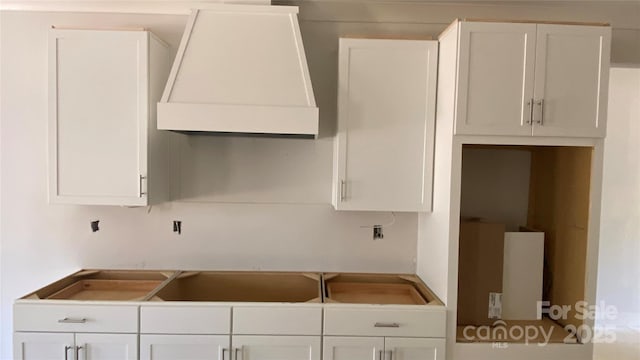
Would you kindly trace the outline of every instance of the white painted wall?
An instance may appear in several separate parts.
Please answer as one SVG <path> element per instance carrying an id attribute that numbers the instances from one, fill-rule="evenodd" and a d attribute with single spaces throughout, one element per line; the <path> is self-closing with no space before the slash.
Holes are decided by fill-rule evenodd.
<path id="1" fill-rule="evenodd" d="M 315 92 L 321 115 L 319 141 L 306 142 L 264 139 L 212 138 L 180 139 L 174 147 L 180 167 L 174 167 L 174 195 L 184 199 L 148 209 L 78 206 L 51 206 L 46 203 L 46 100 L 47 29 L 50 25 L 147 27 L 174 47 L 179 43 L 186 16 L 0 12 L 0 213 L 0 317 L 0 359 L 10 359 L 11 350 L 11 304 L 15 298 L 82 267 L 137 268 L 267 269 L 407 272 L 415 269 L 417 222 L 416 214 L 398 214 L 395 224 L 385 229 L 385 241 L 371 242 L 371 230 L 360 226 L 391 222 L 389 213 L 336 213 L 330 207 L 332 136 L 335 130 L 337 59 L 337 37 L 352 34 L 437 35 L 454 17 L 517 18 L 587 21 L 611 21 L 614 26 L 613 60 L 640 63 L 640 16 L 633 4 L 505 4 L 450 5 L 425 2 L 301 2 L 301 26 Z M 172 219 L 183 220 L 183 236 L 171 233 Z M 101 220 L 101 231 L 90 233 L 89 220 Z M 429 249 L 426 238 L 421 249 Z M 291 171 L 298 171 L 300 175 L 291 176 Z M 255 200 L 262 204 L 246 204 Z"/>
<path id="2" fill-rule="evenodd" d="M 613 319 L 601 318 L 595 323 L 599 328 L 614 331 L 617 338 L 616 344 L 599 344 L 595 348 L 595 359 L 635 360 L 640 356 L 640 220 L 640 150 L 640 67 L 634 68 L 612 68 L 610 75 L 610 85 L 607 134 L 605 142 L 601 224 L 597 299 L 618 309 L 619 315 Z"/>
<path id="3" fill-rule="evenodd" d="M 527 222 L 531 157 L 530 152 L 525 150 L 487 149 L 469 149 L 463 149 L 461 197 L 461 217 L 478 217 L 488 221 L 505 223 L 508 231 L 518 231 L 520 226 L 526 226 Z"/>

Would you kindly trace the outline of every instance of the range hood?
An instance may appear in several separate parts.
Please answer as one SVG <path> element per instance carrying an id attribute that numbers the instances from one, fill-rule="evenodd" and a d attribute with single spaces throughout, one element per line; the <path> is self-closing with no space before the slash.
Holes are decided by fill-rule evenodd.
<path id="1" fill-rule="evenodd" d="M 157 108 L 157 129 L 190 132 L 211 132 L 284 135 L 301 135 L 314 138 L 318 132 L 318 110 L 315 101 L 297 18 L 298 8 L 294 6 L 246 5 L 226 5 L 222 4 L 194 10 L 189 19 L 162 97 Z"/>

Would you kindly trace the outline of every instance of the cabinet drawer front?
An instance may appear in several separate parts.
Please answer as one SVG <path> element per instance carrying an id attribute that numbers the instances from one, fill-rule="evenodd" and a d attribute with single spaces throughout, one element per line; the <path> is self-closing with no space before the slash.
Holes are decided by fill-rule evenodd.
<path id="1" fill-rule="evenodd" d="M 141 306 L 140 315 L 140 323 L 141 333 L 152 334 L 229 334 L 231 323 L 231 307 L 222 306 Z"/>
<path id="2" fill-rule="evenodd" d="M 391 336 L 414 337 L 445 337 L 446 331 L 446 309 L 406 310 L 364 309 L 347 308 L 343 309 L 337 308 L 330 308 L 325 310 L 324 335 L 354 336 Z"/>
<path id="3" fill-rule="evenodd" d="M 259 334 L 280 335 L 320 335 L 322 324 L 322 308 L 318 307 L 284 307 L 234 307 L 233 312 L 233 334 L 255 335 Z"/>
<path id="4" fill-rule="evenodd" d="M 124 333 L 138 333 L 138 306 L 132 305 L 87 305 L 77 304 L 73 305 L 41 304 L 14 304 L 14 331 L 70 332 L 101 332 Z"/>

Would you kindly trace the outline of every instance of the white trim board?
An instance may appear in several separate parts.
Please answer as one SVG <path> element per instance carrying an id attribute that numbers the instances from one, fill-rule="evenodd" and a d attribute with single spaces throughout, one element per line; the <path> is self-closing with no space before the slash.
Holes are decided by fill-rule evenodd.
<path id="1" fill-rule="evenodd" d="M 211 4 L 253 4 L 270 5 L 272 0 L 142 0 L 126 1 L 104 0 L 72 0 L 68 1 L 52 0 L 3 0 L 0 4 L 0 11 L 29 11 L 52 12 L 90 12 L 163 14 L 188 15 L 193 8 L 199 8 Z M 637 5 L 637 0 L 546 0 L 539 1 L 527 0 L 396 0 L 392 4 L 415 4 L 452 5 L 459 6 L 463 5 L 500 6 L 553 6 L 587 4 L 592 5 L 621 6 Z M 300 5 L 304 3 L 381 3 L 388 4 L 388 1 L 380 0 L 275 0 L 273 5 Z"/>
<path id="2" fill-rule="evenodd" d="M 3 0 L 0 4 L 0 11 L 27 11 L 50 12 L 80 12 L 103 13 L 131 13 L 173 15 L 189 15 L 194 8 L 205 8 L 212 5 L 229 4 L 270 5 L 270 0 L 227 0 L 173 1 L 151 0 L 120 1 L 106 0 L 76 0 L 68 1 L 46 0 L 35 0 L 31 1 L 27 0 Z"/>

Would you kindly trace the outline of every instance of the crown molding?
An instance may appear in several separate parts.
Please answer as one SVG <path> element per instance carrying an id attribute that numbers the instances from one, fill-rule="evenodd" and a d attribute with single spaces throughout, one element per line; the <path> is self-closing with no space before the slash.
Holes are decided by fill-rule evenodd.
<path id="1" fill-rule="evenodd" d="M 137 0 L 130 1 L 122 0 L 70 0 L 66 1 L 54 0 L 0 0 L 0 11 L 27 11 L 50 12 L 85 12 L 108 13 L 132 13 L 188 15 L 191 9 L 205 7 L 212 4 L 237 4 L 268 5 L 272 3 L 270 0 Z M 305 4 L 336 3 L 391 4 L 406 4 L 470 6 L 596 6 L 640 8 L 640 0 L 273 0 L 274 5 L 295 5 L 300 6 Z"/>
<path id="2" fill-rule="evenodd" d="M 24 11 L 47 12 L 78 12 L 101 13 L 128 13 L 151 14 L 176 15 L 189 15 L 192 9 L 199 8 L 205 8 L 213 5 L 232 4 L 269 5 L 270 0 L 235 0 L 231 1 L 219 0 L 184 1 L 174 0 L 143 0 L 125 1 L 117 0 L 113 1 L 105 0 L 72 0 L 68 1 L 50 0 L 2 0 L 0 3 L 0 11 Z"/>

